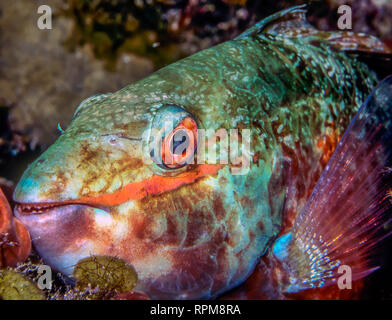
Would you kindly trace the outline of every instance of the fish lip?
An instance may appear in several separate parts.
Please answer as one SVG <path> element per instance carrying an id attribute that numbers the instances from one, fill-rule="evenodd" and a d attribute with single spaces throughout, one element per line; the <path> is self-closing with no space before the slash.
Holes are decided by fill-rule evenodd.
<path id="1" fill-rule="evenodd" d="M 16 202 L 14 210 L 18 214 L 22 216 L 29 216 L 49 214 L 53 209 L 59 208 L 67 206 L 85 206 L 100 209 L 109 212 L 108 208 L 100 206 L 74 201 L 76 202 L 37 202 L 33 203 L 33 202 L 26 203 L 20 202 Z"/>

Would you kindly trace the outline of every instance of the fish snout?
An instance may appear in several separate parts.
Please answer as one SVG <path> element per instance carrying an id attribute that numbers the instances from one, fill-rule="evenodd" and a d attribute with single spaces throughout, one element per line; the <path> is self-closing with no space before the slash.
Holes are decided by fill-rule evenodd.
<path id="1" fill-rule="evenodd" d="M 77 182 L 71 183 L 70 175 L 60 170 L 56 171 L 50 171 L 33 164 L 25 172 L 14 190 L 13 199 L 16 203 L 23 204 L 29 205 L 36 208 L 40 207 L 44 208 L 44 204 L 57 203 L 77 199 L 79 188 L 75 187 Z"/>
<path id="2" fill-rule="evenodd" d="M 83 145 L 80 143 L 67 144 L 63 143 L 58 146 L 55 144 L 50 147 L 27 168 L 16 186 L 13 196 L 13 200 L 17 203 L 25 205 L 21 207 L 27 211 L 40 211 L 46 209 L 50 209 L 51 206 L 67 202 L 73 202 L 80 198 L 81 191 L 86 183 L 86 176 L 90 169 L 87 162 L 82 160 L 81 151 Z"/>

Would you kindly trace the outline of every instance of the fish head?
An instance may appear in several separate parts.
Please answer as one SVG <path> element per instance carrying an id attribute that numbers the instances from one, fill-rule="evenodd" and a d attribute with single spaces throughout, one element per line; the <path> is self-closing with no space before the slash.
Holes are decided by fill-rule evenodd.
<path id="1" fill-rule="evenodd" d="M 220 110 L 217 105 L 224 105 L 228 96 L 215 79 L 217 75 L 206 72 L 178 74 L 183 68 L 176 66 L 156 73 L 113 94 L 93 97 L 85 101 L 77 108 L 72 121 L 53 145 L 31 164 L 23 175 L 14 192 L 15 214 L 29 229 L 35 247 L 44 260 L 57 270 L 70 277 L 77 262 L 85 257 L 102 255 L 119 257 L 134 267 L 140 280 L 137 289 L 154 298 L 195 298 L 215 296 L 242 281 L 249 275 L 266 244 L 275 232 L 269 217 L 268 195 L 266 189 L 271 173 L 268 165 L 255 167 L 246 182 L 243 175 L 232 175 L 234 165 L 224 161 L 203 156 L 203 151 L 209 143 L 202 145 L 201 140 L 208 141 L 218 128 L 229 128 L 226 111 Z M 248 188 L 257 188 L 258 193 L 247 194 Z M 214 130 L 204 130 L 205 140 L 200 138 L 200 132 L 207 127 Z M 175 146 L 185 148 L 177 152 Z M 178 78 L 184 79 L 179 86 Z"/>

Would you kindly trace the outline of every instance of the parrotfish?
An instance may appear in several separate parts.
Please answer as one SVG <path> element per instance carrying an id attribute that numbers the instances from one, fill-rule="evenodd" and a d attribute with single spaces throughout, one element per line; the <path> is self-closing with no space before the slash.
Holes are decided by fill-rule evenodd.
<path id="1" fill-rule="evenodd" d="M 306 21 L 306 8 L 299 6 L 279 12 L 263 20 L 237 37 L 178 61 L 114 93 L 100 94 L 86 99 L 77 108 L 71 122 L 54 143 L 27 168 L 14 192 L 15 214 L 29 229 L 36 249 L 45 262 L 71 279 L 74 265 L 81 259 L 94 255 L 117 256 L 134 267 L 140 279 L 136 289 L 152 298 L 178 299 L 215 298 L 242 284 L 259 266 L 260 259 L 267 259 L 270 272 L 259 278 L 258 288 L 272 298 L 280 298 L 288 294 L 337 284 L 338 267 L 349 266 L 354 280 L 362 278 L 376 269 L 373 248 L 385 235 L 384 223 L 389 220 L 390 194 L 388 187 L 390 146 L 386 143 L 391 133 L 391 79 L 383 81 L 373 94 L 366 100 L 380 80 L 375 72 L 361 58 L 362 54 L 386 57 L 391 53 L 382 42 L 371 36 L 342 31 L 328 32 L 317 30 Z M 215 149 L 215 158 L 209 151 Z"/>

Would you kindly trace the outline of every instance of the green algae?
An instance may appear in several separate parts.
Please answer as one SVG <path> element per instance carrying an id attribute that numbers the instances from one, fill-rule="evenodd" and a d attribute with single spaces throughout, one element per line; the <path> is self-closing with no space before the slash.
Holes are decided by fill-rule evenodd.
<path id="1" fill-rule="evenodd" d="M 132 266 L 125 263 L 122 259 L 108 256 L 93 256 L 80 260 L 74 268 L 73 276 L 76 280 L 75 288 L 75 292 L 79 292 L 87 299 L 108 299 L 114 296 L 118 293 L 130 292 L 134 289 L 137 283 L 138 279 L 136 272 Z"/>
<path id="2" fill-rule="evenodd" d="M 21 274 L 14 270 L 10 269 L 2 269 L 0 272 L 0 300 L 41 300 L 46 299 L 44 295 L 33 282 L 27 279 Z"/>

